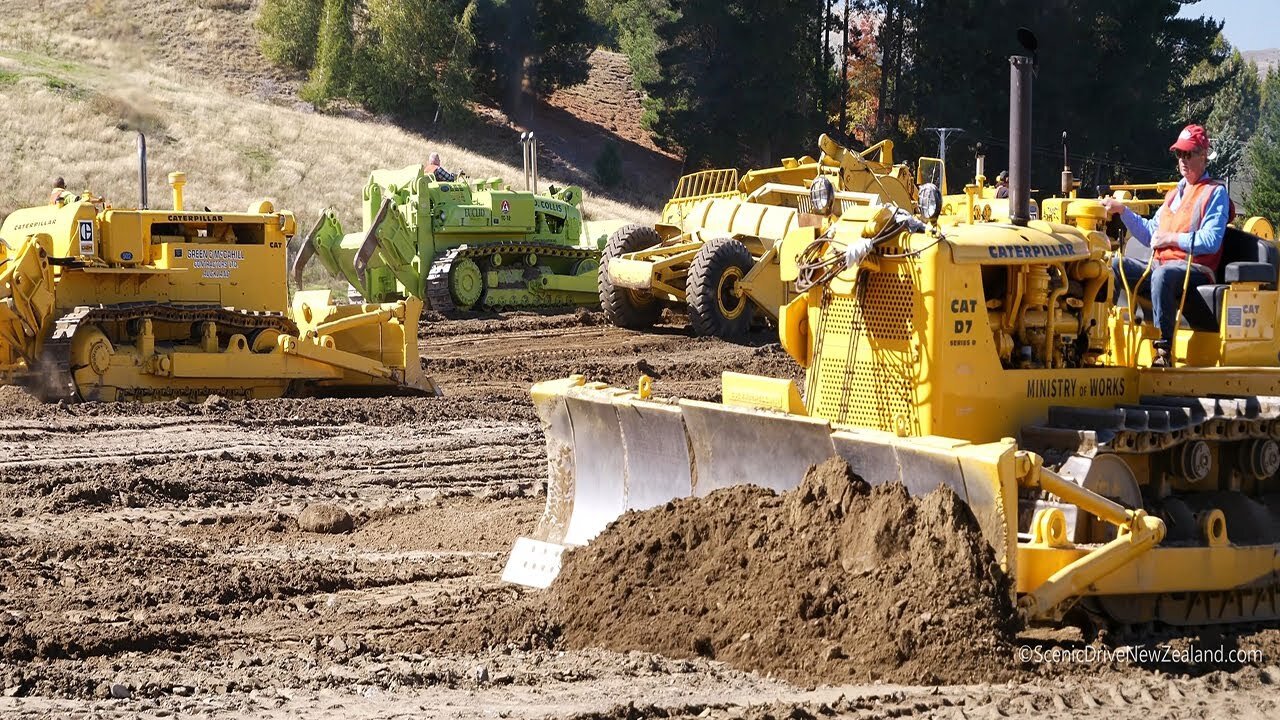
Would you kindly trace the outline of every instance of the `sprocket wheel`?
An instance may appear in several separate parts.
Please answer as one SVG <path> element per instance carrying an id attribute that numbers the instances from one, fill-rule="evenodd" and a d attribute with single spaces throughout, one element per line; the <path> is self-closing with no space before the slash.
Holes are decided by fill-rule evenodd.
<path id="1" fill-rule="evenodd" d="M 457 310 L 470 310 L 479 303 L 484 291 L 484 275 L 475 261 L 469 258 L 459 258 L 454 263 L 449 275 L 449 291 Z"/>

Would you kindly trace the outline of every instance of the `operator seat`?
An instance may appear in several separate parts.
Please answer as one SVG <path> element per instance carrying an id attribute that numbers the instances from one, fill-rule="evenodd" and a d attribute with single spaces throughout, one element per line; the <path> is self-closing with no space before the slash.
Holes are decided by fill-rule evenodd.
<path id="1" fill-rule="evenodd" d="M 1192 330 L 1218 332 L 1220 326 L 1226 291 L 1232 282 L 1260 282 L 1262 290 L 1275 290 L 1280 269 L 1280 251 L 1274 243 L 1232 227 L 1228 226 L 1223 239 L 1223 251 L 1213 284 L 1202 285 L 1187 293 L 1183 310 L 1183 315 Z"/>

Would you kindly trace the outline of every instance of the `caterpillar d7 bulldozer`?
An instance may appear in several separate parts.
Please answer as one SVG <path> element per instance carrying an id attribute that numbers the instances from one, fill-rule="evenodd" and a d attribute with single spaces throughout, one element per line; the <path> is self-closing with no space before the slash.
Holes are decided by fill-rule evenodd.
<path id="1" fill-rule="evenodd" d="M 1207 624 L 1280 618 L 1280 332 L 1280 252 L 1265 221 L 1252 224 L 1262 237 L 1229 230 L 1216 283 L 1187 292 L 1174 367 L 1151 368 L 1153 330 L 1115 300 L 1111 260 L 1120 250 L 1104 232 L 1105 216 L 1097 200 L 1073 200 L 1059 223 L 1030 219 L 1027 200 L 1030 57 L 1013 57 L 1011 222 L 937 224 L 941 193 L 921 191 L 920 215 L 877 208 L 848 210 L 823 233 L 809 226 L 792 229 L 781 244 L 781 277 L 799 293 L 778 315 L 781 344 L 806 371 L 802 392 L 792 380 L 724 373 L 721 403 L 657 397 L 646 379 L 635 389 L 609 388 L 578 376 L 535 384 L 532 394 L 546 434 L 549 468 L 547 506 L 534 537 L 518 539 L 505 571 L 508 581 L 544 586 L 557 574 L 562 548 L 586 543 L 622 513 L 747 482 L 785 491 L 798 485 L 808 467 L 837 455 L 870 484 L 901 482 L 915 495 L 946 485 L 966 502 L 1006 572 L 1025 620 L 1056 623 L 1073 611 L 1089 621 Z"/>
<path id="2" fill-rule="evenodd" d="M 49 401 L 198 400 L 211 395 L 250 398 L 329 392 L 437 392 L 434 383 L 422 373 L 416 335 L 421 305 L 416 299 L 379 305 L 330 305 L 327 291 L 298 292 L 290 308 L 286 283 L 286 244 L 295 231 L 295 218 L 262 200 L 244 212 L 190 211 L 182 206 L 183 173 L 169 175 L 174 195 L 173 210 L 115 209 L 94 196 L 67 197 L 54 204 L 15 211 L 0 226 L 0 384 L 25 384 Z"/>
<path id="3" fill-rule="evenodd" d="M 908 207 L 914 202 L 915 187 L 908 167 L 893 164 L 893 142 L 885 140 L 862 152 L 851 151 L 825 135 L 819 138 L 820 158 L 784 159 L 779 167 L 749 171 L 739 179 L 736 170 L 710 170 L 682 177 L 657 226 L 625 225 L 608 237 L 599 278 L 599 299 L 607 318 L 615 325 L 640 330 L 654 325 L 667 305 L 687 312 L 694 333 L 732 339 L 745 335 L 757 312 L 774 321 L 778 308 L 789 299 L 785 285 L 779 280 L 776 245 L 793 227 L 824 222 L 825 214 L 812 208 L 810 186 L 821 177 L 830 191 L 820 201 L 841 208 L 892 201 Z"/>
<path id="4" fill-rule="evenodd" d="M 422 299 L 430 310 L 446 314 L 456 311 L 596 304 L 597 273 L 603 236 L 620 223 L 586 226 L 581 213 L 582 190 L 578 187 L 552 188 L 549 195 L 508 189 L 501 180 L 436 182 L 418 164 L 400 170 L 374 170 L 364 190 L 362 206 L 363 230 L 346 235 L 335 213 L 327 209 L 307 236 L 291 270 L 297 284 L 311 257 L 318 257 L 331 276 L 347 281 L 366 301 L 383 302 L 409 297 Z"/>

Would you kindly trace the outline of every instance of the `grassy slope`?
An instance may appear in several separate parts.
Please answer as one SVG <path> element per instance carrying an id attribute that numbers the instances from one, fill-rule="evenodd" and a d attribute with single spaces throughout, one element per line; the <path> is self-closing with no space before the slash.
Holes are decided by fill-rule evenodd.
<path id="1" fill-rule="evenodd" d="M 259 3 L 245 0 L 54 0 L 37 3 L 5 3 L 6 20 L 0 27 L 0 164 L 5 170 L 5 181 L 0 183 L 0 214 L 45 200 L 52 176 L 64 175 L 71 190 L 89 189 L 118 205 L 133 205 L 138 197 L 135 130 L 148 132 L 151 205 L 168 204 L 167 172 L 180 169 L 188 173 L 187 206 L 232 209 L 247 207 L 255 198 L 272 197 L 279 207 L 293 210 L 305 228 L 326 205 L 338 208 L 346 225 L 358 224 L 359 193 L 370 170 L 423 162 L 429 150 L 440 150 L 450 168 L 466 170 L 471 177 L 501 176 L 514 184 L 522 178 L 521 168 L 488 158 L 497 150 L 492 139 L 466 138 L 467 147 L 411 132 L 379 119 L 318 114 L 294 95 L 298 80 L 272 68 L 259 54 L 252 24 Z M 652 221 L 655 210 L 588 193 L 587 216 Z M 586 178 L 547 178 L 546 182 L 584 182 Z M 518 158 L 518 150 L 503 145 L 501 153 Z"/>

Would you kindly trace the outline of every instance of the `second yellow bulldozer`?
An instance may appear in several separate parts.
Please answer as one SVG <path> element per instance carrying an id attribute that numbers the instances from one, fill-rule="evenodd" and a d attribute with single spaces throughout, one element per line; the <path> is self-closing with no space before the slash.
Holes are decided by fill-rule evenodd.
<path id="1" fill-rule="evenodd" d="M 65 195 L 52 204 L 16 210 L 0 225 L 0 384 L 25 384 L 49 401 L 198 400 L 215 394 L 228 397 L 257 398 L 329 392 L 408 392 L 437 394 L 437 387 L 422 371 L 416 337 L 421 303 L 415 299 L 375 305 L 336 305 L 329 302 L 328 291 L 298 292 L 290 305 L 285 272 L 287 244 L 295 232 L 295 218 L 264 199 L 243 212 L 188 210 L 183 205 L 184 174 L 169 175 L 174 197 L 172 209 L 146 209 L 145 190 L 138 209 L 112 207 L 99 197 Z M 145 189 L 145 142 L 139 143 Z"/>
<path id="2" fill-rule="evenodd" d="M 1066 202 L 1059 222 L 1030 219 L 1028 199 L 1030 57 L 1012 57 L 1010 222 L 939 223 L 941 194 L 924 194 L 915 216 L 894 208 L 855 208 L 832 220 L 826 233 L 807 226 L 790 231 L 781 244 L 781 276 L 798 295 L 778 312 L 781 344 L 806 371 L 802 389 L 790 380 L 724 373 L 721 403 L 657 397 L 647 379 L 634 389 L 611 388 L 577 376 L 538 384 L 532 394 L 546 433 L 549 468 L 546 510 L 533 537 L 518 540 L 503 577 L 539 587 L 555 578 L 563 548 L 585 544 L 622 513 L 747 482 L 786 491 L 797 486 L 808 467 L 839 455 L 869 484 L 900 482 L 915 495 L 946 485 L 968 505 L 1011 582 L 1020 611 L 1027 622 L 1215 624 L 1280 619 L 1280 275 L 1280 252 L 1268 222 L 1254 221 L 1255 235 L 1229 229 L 1215 283 L 1186 292 L 1183 327 L 1177 331 L 1174 367 L 1152 368 L 1154 329 L 1138 320 L 1134 308 L 1118 303 L 1111 261 L 1121 250 L 1105 232 L 1105 215 L 1097 199 Z"/>

